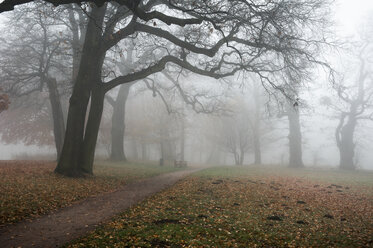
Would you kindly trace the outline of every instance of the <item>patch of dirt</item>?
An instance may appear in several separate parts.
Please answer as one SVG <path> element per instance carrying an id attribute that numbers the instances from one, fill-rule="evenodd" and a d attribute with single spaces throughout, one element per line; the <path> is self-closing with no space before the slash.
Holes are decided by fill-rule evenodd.
<path id="1" fill-rule="evenodd" d="M 173 219 L 160 219 L 162 220 L 157 220 L 153 222 L 153 223 L 157 225 L 166 224 L 179 224 L 180 222 L 179 220 Z"/>
<path id="2" fill-rule="evenodd" d="M 223 183 L 223 180 L 219 179 L 211 183 L 214 184 L 219 184 Z"/>
<path id="3" fill-rule="evenodd" d="M 204 219 L 208 218 L 208 216 L 201 214 L 200 214 L 196 217 L 201 218 L 206 218 Z"/>
<path id="4" fill-rule="evenodd" d="M 334 219 L 334 217 L 333 216 L 329 214 L 326 214 L 322 217 L 330 219 Z"/>
<path id="5" fill-rule="evenodd" d="M 274 216 L 268 216 L 267 219 L 269 220 L 282 221 L 282 218 L 276 215 L 272 215 Z"/>
<path id="6" fill-rule="evenodd" d="M 152 239 L 150 242 L 150 243 L 152 246 L 153 247 L 167 247 L 172 245 L 172 243 L 167 241 L 155 238 L 156 239 Z"/>
<path id="7" fill-rule="evenodd" d="M 302 220 L 299 220 L 295 222 L 298 224 L 305 225 L 309 224 L 308 223 Z"/>

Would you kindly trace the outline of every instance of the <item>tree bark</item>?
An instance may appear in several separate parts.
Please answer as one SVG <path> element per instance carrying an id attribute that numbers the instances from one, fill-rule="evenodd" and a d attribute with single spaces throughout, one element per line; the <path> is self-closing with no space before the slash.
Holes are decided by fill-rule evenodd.
<path id="1" fill-rule="evenodd" d="M 57 83 L 56 79 L 54 78 L 47 78 L 46 81 L 49 93 L 49 98 L 52 110 L 53 128 L 55 143 L 57 155 L 57 161 L 60 157 L 63 145 L 64 138 L 65 132 L 65 126 L 60 96 L 58 92 Z"/>
<path id="2" fill-rule="evenodd" d="M 348 122 L 348 124 L 343 127 L 341 131 L 341 145 L 339 146 L 340 156 L 340 165 L 339 165 L 341 169 L 353 170 L 355 169 L 354 156 L 354 150 L 355 146 L 353 140 L 353 135 L 355 127 L 356 122 L 352 120 Z"/>
<path id="3" fill-rule="evenodd" d="M 346 115 L 342 113 L 339 124 L 336 130 L 336 136 L 337 146 L 339 150 L 340 155 L 340 159 L 339 168 L 349 170 L 356 170 L 356 165 L 354 162 L 354 152 L 355 148 L 354 139 L 354 132 L 356 127 L 357 121 L 355 116 L 356 116 L 357 109 L 356 104 L 351 104 L 350 112 Z M 347 123 L 344 122 L 347 116 Z"/>
<path id="4" fill-rule="evenodd" d="M 88 103 L 94 86 L 101 82 L 101 70 L 105 54 L 101 49 L 102 45 L 101 35 L 102 29 L 102 25 L 106 9 L 106 5 L 100 8 L 94 7 L 92 9 L 87 27 L 86 40 L 84 44 L 77 78 L 70 101 L 67 120 L 66 131 L 62 151 L 55 172 L 63 175 L 76 177 L 85 175 L 86 167 L 88 166 L 81 164 L 83 154 L 83 150 L 85 123 Z"/>
<path id="5" fill-rule="evenodd" d="M 126 103 L 129 93 L 130 88 L 132 84 L 125 84 L 120 86 L 117 98 L 113 107 L 112 125 L 111 134 L 112 142 L 110 159 L 116 161 L 127 161 L 124 151 L 124 144 L 125 122 L 125 113 Z"/>
<path id="6" fill-rule="evenodd" d="M 365 106 L 365 90 L 364 86 L 366 78 L 370 74 L 365 72 L 365 63 L 364 59 L 360 57 L 361 64 L 359 78 L 357 82 L 358 89 L 356 98 L 352 100 L 345 99 L 350 105 L 349 112 L 342 112 L 341 115 L 339 124 L 336 130 L 336 139 L 340 154 L 340 161 L 339 168 L 349 170 L 356 170 L 356 164 L 354 163 L 355 147 L 354 138 L 354 134 L 358 119 L 358 116 L 364 112 Z M 347 123 L 344 122 L 347 117 Z"/>
<path id="7" fill-rule="evenodd" d="M 55 172 L 63 175 L 75 177 L 82 176 L 83 172 L 80 167 L 79 159 L 81 155 L 81 150 L 83 143 L 84 132 L 85 118 L 88 103 L 90 95 L 88 90 L 83 89 L 86 87 L 75 87 L 72 95 L 70 99 L 70 104 L 68 112 L 67 124 L 65 136 L 64 143 L 59 161 L 55 170 Z"/>
<path id="8" fill-rule="evenodd" d="M 93 174 L 93 166 L 95 151 L 98 135 L 103 109 L 105 92 L 97 85 L 92 91 L 90 111 L 89 110 L 89 115 L 85 131 L 83 145 L 82 149 L 81 162 L 80 161 L 81 168 L 84 173 Z"/>
<path id="9" fill-rule="evenodd" d="M 294 168 L 300 168 L 304 167 L 303 161 L 302 158 L 302 138 L 300 122 L 299 111 L 297 106 L 293 106 L 290 102 L 287 105 L 287 113 L 289 124 L 289 137 L 288 135 L 289 141 L 289 167 Z"/>

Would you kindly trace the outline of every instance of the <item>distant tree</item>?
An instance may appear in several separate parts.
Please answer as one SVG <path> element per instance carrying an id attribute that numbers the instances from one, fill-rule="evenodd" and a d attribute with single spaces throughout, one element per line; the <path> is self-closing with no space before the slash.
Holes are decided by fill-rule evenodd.
<path id="1" fill-rule="evenodd" d="M 111 150 L 110 159 L 116 161 L 125 161 L 127 160 L 124 149 L 125 124 L 126 108 L 126 104 L 131 88 L 136 82 L 136 81 L 126 84 L 120 85 L 117 95 L 115 99 L 107 94 L 105 98 L 109 104 L 113 107 L 112 122 L 111 135 Z M 135 59 L 136 51 L 134 51 L 135 46 L 132 40 L 129 40 L 126 44 L 126 51 L 121 51 L 118 61 L 110 67 L 117 67 L 118 71 L 121 75 L 125 75 L 129 73 L 146 62 L 147 56 L 151 56 L 151 51 L 146 52 L 142 53 L 142 57 Z M 113 59 L 115 61 L 115 55 Z"/>
<path id="2" fill-rule="evenodd" d="M 170 84 L 166 86 L 156 88 L 156 93 L 163 99 L 167 109 L 176 119 L 178 123 L 179 135 L 179 152 L 177 154 L 177 158 L 183 162 L 185 159 L 186 131 L 190 125 L 188 121 L 188 112 L 193 112 L 198 114 L 211 115 L 217 115 L 225 111 L 223 106 L 224 102 L 222 100 L 224 93 L 216 92 L 212 89 L 208 87 L 204 89 L 192 82 L 187 82 L 191 80 L 188 76 L 193 76 L 190 74 L 179 72 L 181 73 L 172 73 L 165 70 L 161 73 Z M 163 94 L 171 95 L 171 100 L 166 100 Z"/>
<path id="3" fill-rule="evenodd" d="M 71 91 L 81 50 L 81 44 L 84 37 L 84 19 L 81 11 L 74 6 L 66 6 L 56 11 L 45 5 L 40 3 L 33 5 L 23 6 L 12 13 L 8 18 L 8 29 L 14 32 L 4 33 L 0 36 L 4 41 L 1 50 L 2 55 L 0 61 L 0 80 L 9 93 L 17 102 L 11 110 L 19 114 L 8 114 L 6 122 L 2 127 L 2 133 L 8 133 L 22 134 L 26 136 L 14 135 L 12 139 L 7 135 L 2 135 L 8 142 L 14 142 L 21 140 L 29 144 L 33 143 L 42 145 L 43 140 L 47 146 L 52 144 L 39 131 L 38 127 L 44 127 L 47 133 L 52 130 L 58 158 L 61 152 L 65 131 L 65 121 L 64 114 L 66 107 L 66 99 Z M 40 102 L 24 96 L 40 97 Z M 43 100 L 48 95 L 48 104 Z M 22 108 L 26 109 L 33 112 L 25 112 Z M 29 127 L 36 127 L 34 132 Z M 37 106 L 30 106 L 30 104 L 40 104 Z M 69 14 L 64 18 L 62 14 Z M 47 118 L 46 114 L 52 117 Z"/>
<path id="4" fill-rule="evenodd" d="M 149 152 L 152 147 L 158 147 L 155 149 L 159 150 L 159 138 L 158 134 L 157 121 L 153 118 L 157 118 L 158 107 L 163 108 L 165 107 L 161 105 L 158 102 L 154 103 L 155 99 L 151 96 L 147 95 L 150 93 L 148 91 L 144 91 L 139 94 L 138 89 L 135 89 L 136 94 L 137 94 L 135 98 L 129 99 L 130 100 L 127 104 L 126 123 L 126 129 L 125 134 L 126 140 L 131 141 L 136 140 L 136 142 L 141 148 L 141 159 L 146 160 L 150 159 L 148 150 Z M 134 154 L 127 153 L 127 158 L 135 157 Z"/>
<path id="5" fill-rule="evenodd" d="M 141 159 L 147 159 L 147 152 L 148 148 L 152 147 L 158 152 L 157 159 L 164 158 L 162 159 L 172 161 L 176 159 L 176 148 L 178 137 L 178 129 L 177 120 L 174 115 L 168 112 L 164 104 L 160 98 L 154 98 L 147 89 L 138 94 L 134 103 L 130 104 L 134 107 L 129 109 L 128 114 L 126 137 L 132 142 L 132 147 L 136 147 L 136 151 L 139 144 L 141 148 Z M 134 106 L 131 104 L 137 104 Z"/>
<path id="6" fill-rule="evenodd" d="M 300 168 L 304 167 L 302 155 L 302 136 L 300 118 L 300 103 L 299 98 L 293 96 L 292 98 L 286 98 L 285 96 L 284 102 L 281 106 L 281 110 L 278 116 L 279 117 L 287 116 L 289 135 L 288 133 L 289 159 L 288 166 L 292 168 Z"/>
<path id="7" fill-rule="evenodd" d="M 253 148 L 253 133 L 250 125 L 252 112 L 249 109 L 241 94 L 235 94 L 226 100 L 226 112 L 220 115 L 208 116 L 208 120 L 205 132 L 209 141 L 214 144 L 217 144 L 222 152 L 230 154 L 233 156 L 236 165 L 241 165 L 244 163 L 245 155 L 249 150 Z"/>
<path id="8" fill-rule="evenodd" d="M 1 53 L 2 57 L 0 63 L 0 79 L 7 90 L 13 97 L 19 97 L 31 94 L 38 91 L 40 92 L 44 90 L 48 92 L 53 122 L 53 128 L 57 154 L 59 157 L 62 147 L 65 129 L 61 99 L 59 90 L 61 91 L 58 82 L 57 77 L 64 77 L 66 72 L 66 67 L 63 63 L 64 44 L 57 31 L 52 33 L 52 27 L 56 25 L 56 21 L 47 7 L 43 5 L 39 9 L 33 8 L 28 8 L 16 11 L 12 14 L 19 17 L 13 28 L 14 32 L 5 37 Z M 35 111 L 39 111 L 43 108 L 34 108 Z M 20 123 L 15 123 L 14 127 L 19 126 Z M 24 105 L 31 104 L 28 100 Z M 21 123 L 27 123 L 27 120 Z M 10 130 L 13 127 L 9 126 Z M 30 132 L 31 137 L 33 132 Z"/>
<path id="9" fill-rule="evenodd" d="M 267 125 L 264 125 L 265 111 L 266 107 L 265 104 L 265 96 L 267 92 L 264 89 L 261 83 L 253 77 L 249 77 L 247 80 L 251 81 L 251 84 L 248 83 L 248 88 L 246 94 L 248 94 L 250 100 L 248 105 L 250 112 L 248 121 L 249 127 L 252 133 L 252 143 L 254 155 L 254 164 L 258 165 L 262 164 L 262 136 L 269 132 Z"/>
<path id="10" fill-rule="evenodd" d="M 299 92 L 302 88 L 302 83 L 305 79 L 304 75 L 300 75 L 296 73 L 286 70 L 283 76 L 283 81 L 288 82 L 278 88 L 281 90 L 277 93 L 281 93 L 280 97 L 281 101 L 279 102 L 280 106 L 280 111 L 278 115 L 280 117 L 286 116 L 288 120 L 288 128 L 289 132 L 288 136 L 289 156 L 289 161 L 288 166 L 292 168 L 300 168 L 304 167 L 303 158 L 301 122 L 300 121 L 300 111 L 302 103 L 299 97 Z M 309 64 L 307 61 L 298 61 L 298 66 L 305 67 Z"/>
<path id="11" fill-rule="evenodd" d="M 353 68 L 358 73 L 350 72 L 346 69 L 345 77 L 340 82 L 335 84 L 334 88 L 340 101 L 334 101 L 328 97 L 324 97 L 320 100 L 322 104 L 332 107 L 339 115 L 339 122 L 335 132 L 335 136 L 340 155 L 339 167 L 342 169 L 352 170 L 356 169 L 355 159 L 355 153 L 356 145 L 355 134 L 359 125 L 365 120 L 373 120 L 373 89 L 372 64 L 369 58 L 372 51 L 372 44 L 366 42 L 357 48 L 358 52 L 352 59 L 348 65 L 350 69 Z"/>
<path id="12" fill-rule="evenodd" d="M 304 167 L 302 155 L 302 135 L 300 121 L 299 107 L 300 104 L 297 98 L 293 101 L 288 100 L 286 103 L 287 115 L 289 123 L 289 133 L 288 137 L 289 141 L 289 167 L 296 168 L 300 168 Z"/>
<path id="13" fill-rule="evenodd" d="M 243 165 L 245 157 L 245 155 L 249 150 L 252 146 L 252 135 L 251 131 L 248 126 L 248 119 L 244 120 L 246 116 L 242 115 L 231 118 L 223 118 L 221 121 L 221 132 L 220 134 L 221 142 L 225 151 L 232 154 L 236 165 Z"/>
<path id="14" fill-rule="evenodd" d="M 55 146 L 55 143 L 53 131 L 51 108 L 49 104 L 48 95 L 39 92 L 35 92 L 25 96 L 14 98 L 7 112 L 2 113 L 2 118 L 0 118 L 0 124 L 1 140 L 6 144 L 13 144 L 21 142 L 25 145 L 52 146 Z"/>
<path id="15" fill-rule="evenodd" d="M 120 85 L 117 96 L 115 100 L 108 96 L 108 102 L 113 106 L 113 111 L 111 123 L 112 126 L 111 131 L 111 146 L 110 159 L 114 161 L 125 161 L 127 160 L 124 149 L 125 122 L 125 112 L 127 99 L 130 91 L 131 84 Z"/>

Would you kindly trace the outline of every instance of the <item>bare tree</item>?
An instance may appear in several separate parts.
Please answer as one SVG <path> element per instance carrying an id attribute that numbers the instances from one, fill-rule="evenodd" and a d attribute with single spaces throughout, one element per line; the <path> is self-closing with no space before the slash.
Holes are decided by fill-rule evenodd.
<path id="1" fill-rule="evenodd" d="M 357 65 L 358 71 L 357 75 L 352 73 L 352 76 L 348 75 L 346 79 L 342 79 L 340 83 L 334 85 L 334 88 L 341 102 L 333 102 L 329 97 L 322 97 L 322 104 L 330 106 L 337 112 L 339 113 L 339 122 L 335 132 L 335 136 L 340 155 L 339 167 L 342 169 L 352 170 L 356 169 L 355 156 L 355 150 L 356 144 L 355 135 L 358 124 L 365 120 L 373 120 L 373 88 L 371 66 L 369 59 L 370 52 L 372 51 L 369 42 L 359 46 L 357 55 L 355 55 L 355 60 Z M 354 63 L 349 62 L 349 66 Z"/>
<path id="2" fill-rule="evenodd" d="M 320 44 L 325 42 L 325 38 L 312 31 L 323 30 L 328 4 L 328 0 L 270 1 L 260 5 L 245 1 L 221 1 L 122 1 L 104 5 L 101 0 L 96 6 L 88 7 L 89 19 L 79 69 L 70 102 L 65 139 L 61 157 L 55 172 L 67 175 L 76 176 L 92 172 L 93 159 L 105 93 L 116 86 L 142 79 L 163 69 L 170 64 L 179 66 L 196 73 L 217 78 L 232 75 L 242 69 L 255 73 L 268 83 L 275 85 L 276 74 L 287 66 L 299 72 L 303 69 L 294 67 L 292 63 L 283 63 L 299 57 L 305 58 L 313 63 L 320 63 L 314 56 Z M 159 49 L 154 49 L 146 64 L 127 75 L 106 77 L 103 81 L 102 70 L 107 52 L 119 46 L 122 39 L 135 39 L 143 42 L 135 42 L 138 53 L 149 46 L 156 44 Z M 14 5 L 4 0 L 1 7 L 11 9 Z M 91 105 L 87 123 L 85 118 L 89 101 Z"/>
<path id="3" fill-rule="evenodd" d="M 302 137 L 299 108 L 300 110 L 300 101 L 298 97 L 297 98 L 298 92 L 298 88 L 293 88 L 284 96 L 284 103 L 281 104 L 281 108 L 278 117 L 286 116 L 288 120 L 288 128 L 289 132 L 288 136 L 289 154 L 289 161 L 288 166 L 292 168 L 300 168 L 304 167 L 302 155 Z"/>
<path id="4" fill-rule="evenodd" d="M 248 84 L 248 89 L 246 94 L 249 94 L 249 98 L 250 102 L 248 108 L 249 106 L 250 112 L 248 122 L 250 128 L 252 133 L 252 143 L 254 155 L 254 164 L 258 165 L 262 164 L 262 136 L 268 132 L 266 125 L 263 125 L 263 123 L 265 112 L 265 106 L 264 95 L 267 93 L 262 86 L 258 80 L 254 77 L 250 77 L 247 79 L 244 76 L 244 80 L 250 80 L 250 84 Z"/>
<path id="5" fill-rule="evenodd" d="M 21 16 L 14 28 L 15 32 L 5 40 L 2 52 L 2 57 L 0 67 L 1 80 L 7 91 L 14 97 L 19 97 L 27 95 L 37 91 L 41 91 L 46 90 L 48 93 L 52 116 L 55 142 L 58 158 L 62 149 L 65 127 L 60 94 L 61 86 L 57 78 L 63 78 L 68 71 L 67 66 L 63 61 L 66 61 L 63 50 L 67 48 L 58 32 L 52 32 L 51 29 L 56 26 L 56 21 L 53 17 L 51 12 L 45 6 L 41 6 L 38 10 L 31 8 L 20 10 L 13 14 Z M 24 11 L 28 11 L 27 17 L 24 13 Z"/>
<path id="6" fill-rule="evenodd" d="M 300 122 L 299 105 L 298 101 L 292 101 L 288 100 L 286 104 L 287 114 L 288 119 L 289 123 L 289 133 L 288 137 L 289 141 L 289 167 L 295 168 L 299 168 L 304 167 L 302 156 L 302 135 Z"/>
<path id="7" fill-rule="evenodd" d="M 250 120 L 252 113 L 244 100 L 243 95 L 233 93 L 234 95 L 226 99 L 226 110 L 223 114 L 212 116 L 206 116 L 207 122 L 205 125 L 206 130 L 202 131 L 206 134 L 208 141 L 214 145 L 215 143 L 221 151 L 232 155 L 236 165 L 241 165 L 244 163 L 245 155 L 249 150 L 253 148 L 253 131 L 250 124 L 251 120 Z M 215 148 L 212 153 L 216 153 Z"/>
<path id="8" fill-rule="evenodd" d="M 84 35 L 84 18 L 81 11 L 75 6 L 65 6 L 57 11 L 52 9 L 41 3 L 22 7 L 13 12 L 9 18 L 8 25 L 15 31 L 10 34 L 3 33 L 4 43 L 0 64 L 1 80 L 10 95 L 15 98 L 19 107 L 26 106 L 30 112 L 31 108 L 35 116 L 39 116 L 40 123 L 36 124 L 31 120 L 29 125 L 25 119 L 20 122 L 31 127 L 31 121 L 36 131 L 40 125 L 46 127 L 40 122 L 44 120 L 50 121 L 45 116 L 45 107 L 49 107 L 52 121 L 52 127 L 58 159 L 62 149 L 65 131 L 64 102 L 70 91 L 72 79 L 77 68 L 77 61 L 81 51 L 81 45 Z M 41 97 L 36 93 L 45 91 L 48 93 L 50 107 L 44 105 L 44 101 L 29 101 L 23 96 L 30 95 L 34 97 Z M 21 124 L 8 125 L 7 131 L 17 128 L 22 128 L 22 125 Z M 19 137 L 27 141 L 32 137 L 37 138 L 32 132 L 28 132 L 29 137 Z M 35 104 L 42 104 L 35 108 L 26 105 Z M 62 16 L 67 13 L 69 14 L 69 19 Z M 25 133 L 21 131 L 12 130 L 16 133 Z M 16 122 L 20 118 L 11 118 Z M 46 138 L 42 137 L 37 143 Z M 13 107 L 11 111 L 18 111 Z M 79 15 L 81 20 L 77 21 Z M 72 51 L 73 56 L 69 56 Z"/>

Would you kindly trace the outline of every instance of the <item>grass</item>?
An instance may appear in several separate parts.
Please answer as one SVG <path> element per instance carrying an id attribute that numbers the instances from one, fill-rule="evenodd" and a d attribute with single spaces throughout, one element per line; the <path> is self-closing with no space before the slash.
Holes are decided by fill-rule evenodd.
<path id="1" fill-rule="evenodd" d="M 293 169 L 281 166 L 264 165 L 259 167 L 254 165 L 255 166 L 233 167 L 216 167 L 210 170 L 207 170 L 200 172 L 200 176 L 215 177 L 221 177 L 225 178 L 234 177 L 246 177 L 250 176 L 263 177 L 271 177 L 275 176 L 284 177 L 294 177 L 310 181 L 316 182 L 339 183 L 361 186 L 373 186 L 373 171 L 351 171 L 335 169 L 327 169 L 307 167 L 302 169 Z"/>
<path id="2" fill-rule="evenodd" d="M 143 164 L 99 162 L 95 166 L 95 176 L 82 179 L 68 178 L 54 174 L 53 171 L 56 165 L 54 162 L 36 161 L 2 161 L 0 164 L 0 226 L 41 215 L 68 205 L 93 195 L 114 190 L 120 186 L 137 179 L 153 176 L 163 173 L 174 171 L 174 167 L 166 166 L 162 167 L 155 165 Z"/>
<path id="3" fill-rule="evenodd" d="M 274 169 L 253 167 L 220 167 L 207 169 L 189 177 L 168 190 L 154 196 L 116 217 L 110 222 L 85 237 L 71 243 L 66 247 L 373 247 L 373 172 L 343 172 L 332 170 L 295 170 L 283 168 Z"/>

